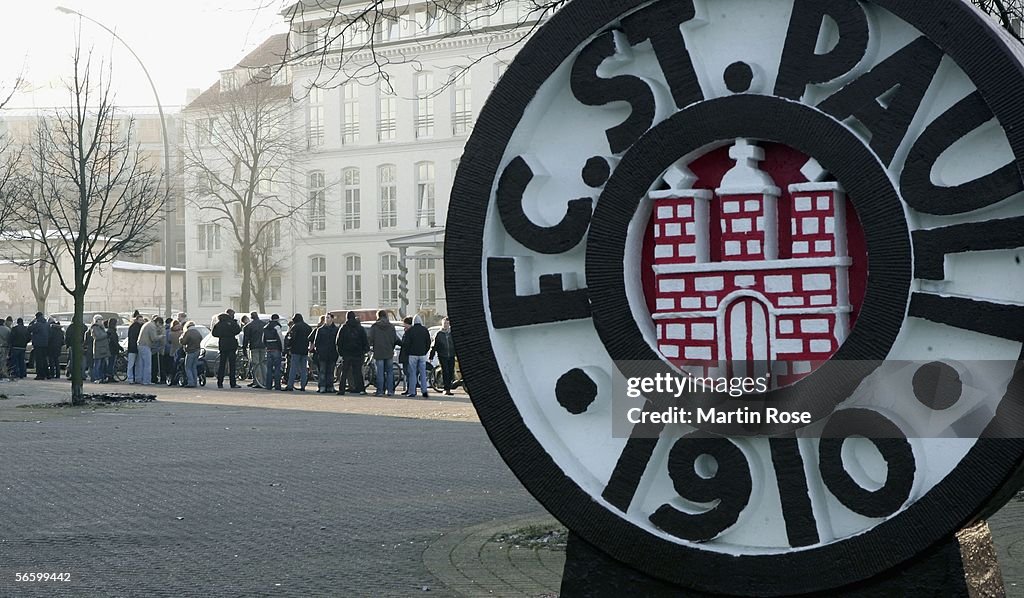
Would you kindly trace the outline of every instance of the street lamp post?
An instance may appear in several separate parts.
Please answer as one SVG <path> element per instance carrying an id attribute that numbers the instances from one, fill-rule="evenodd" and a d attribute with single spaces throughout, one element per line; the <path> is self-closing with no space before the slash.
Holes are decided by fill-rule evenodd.
<path id="1" fill-rule="evenodd" d="M 172 303 L 171 299 L 172 287 L 171 273 L 172 269 L 172 245 L 173 230 L 170 215 L 172 207 L 170 203 L 171 193 L 171 184 L 170 147 L 166 120 L 156 87 L 149 73 L 141 59 L 125 40 L 107 26 L 75 10 L 62 6 L 57 6 L 56 10 L 61 13 L 75 15 L 91 22 L 108 32 L 126 48 L 136 60 L 145 75 L 154 95 L 160 119 L 164 149 L 164 175 L 165 187 L 164 210 L 165 214 L 164 223 L 164 236 L 163 243 L 164 247 L 165 279 L 165 317 L 169 319 L 172 315 Z"/>

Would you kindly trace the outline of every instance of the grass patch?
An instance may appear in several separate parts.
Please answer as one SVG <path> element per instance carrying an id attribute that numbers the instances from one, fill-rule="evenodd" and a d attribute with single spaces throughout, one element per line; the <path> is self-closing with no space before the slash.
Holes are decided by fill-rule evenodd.
<path id="1" fill-rule="evenodd" d="M 543 525 L 533 525 L 521 528 L 508 532 L 499 533 L 493 537 L 492 542 L 518 548 L 541 549 L 564 551 L 566 547 L 568 531 L 557 523 Z"/>

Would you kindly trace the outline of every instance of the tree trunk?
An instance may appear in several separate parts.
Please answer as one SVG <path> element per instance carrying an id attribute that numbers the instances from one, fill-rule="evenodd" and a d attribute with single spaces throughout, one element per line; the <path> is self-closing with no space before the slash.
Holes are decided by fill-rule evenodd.
<path id="1" fill-rule="evenodd" d="M 74 314 L 71 327 L 68 332 L 72 339 L 69 349 L 69 366 L 71 370 L 71 401 L 73 405 L 79 406 L 85 404 L 84 395 L 83 364 L 84 356 L 83 345 L 85 333 L 84 314 L 84 292 L 80 291 L 73 294 L 74 302 Z"/>
<path id="2" fill-rule="evenodd" d="M 238 313 L 246 313 L 250 312 L 251 294 L 252 264 L 251 263 L 251 247 L 243 247 L 240 251 L 240 256 L 242 264 L 242 278 L 240 299 L 238 309 Z"/>

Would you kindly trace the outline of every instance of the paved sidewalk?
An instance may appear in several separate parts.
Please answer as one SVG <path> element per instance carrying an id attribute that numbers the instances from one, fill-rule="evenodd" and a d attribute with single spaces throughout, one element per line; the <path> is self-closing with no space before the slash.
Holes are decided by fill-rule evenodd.
<path id="1" fill-rule="evenodd" d="M 87 391 L 157 391 L 158 403 L 101 408 L 29 409 L 15 406 L 66 400 L 66 382 L 0 383 L 0 431 L 0 596 L 251 596 L 411 596 L 550 596 L 556 591 L 564 552 L 510 548 L 493 542 L 495 534 L 553 521 L 512 476 L 484 435 L 468 398 L 394 399 L 206 388 L 199 391 L 123 385 L 87 385 Z M 990 520 L 1009 597 L 1024 598 L 1024 502 L 1014 501 Z M 71 572 L 70 583 L 16 584 L 15 572 Z"/>

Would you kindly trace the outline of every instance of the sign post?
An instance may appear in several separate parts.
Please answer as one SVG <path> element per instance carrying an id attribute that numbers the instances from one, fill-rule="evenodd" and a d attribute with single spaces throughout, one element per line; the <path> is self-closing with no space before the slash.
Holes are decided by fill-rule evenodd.
<path id="1" fill-rule="evenodd" d="M 658 0 L 653 2 L 572 0 L 531 38 L 496 87 L 466 147 L 452 193 L 445 247 L 447 296 L 460 360 L 475 406 L 496 448 L 527 489 L 571 531 L 562 595 L 794 595 L 820 592 L 891 596 L 924 590 L 963 596 L 998 584 L 998 572 L 984 520 L 1024 482 L 1024 102 L 1024 51 L 968 3 L 823 0 Z"/>

